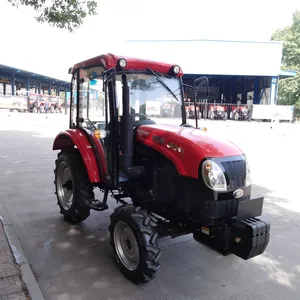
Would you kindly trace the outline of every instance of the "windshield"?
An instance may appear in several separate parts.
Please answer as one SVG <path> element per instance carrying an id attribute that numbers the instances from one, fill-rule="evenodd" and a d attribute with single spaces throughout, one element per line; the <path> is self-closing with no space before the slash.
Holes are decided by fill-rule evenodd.
<path id="1" fill-rule="evenodd" d="M 175 77 L 155 73 L 151 74 L 145 73 L 127 73 L 127 79 L 130 92 L 130 111 L 132 115 L 136 115 L 137 118 L 144 115 L 154 120 L 156 124 L 175 124 L 180 125 L 182 122 L 182 100 L 180 80 Z M 117 107 L 119 116 L 122 115 L 122 86 L 121 75 L 116 75 L 117 99 Z"/>
<path id="2" fill-rule="evenodd" d="M 149 118 L 157 124 L 171 124 L 178 125 L 182 124 L 182 105 L 181 82 L 179 78 L 167 75 L 159 74 L 151 71 L 142 73 L 127 73 L 127 79 L 130 92 L 130 113 L 135 116 L 135 120 Z M 80 70 L 79 97 L 79 116 L 86 120 L 83 125 L 85 127 L 90 127 L 92 122 L 98 126 L 104 126 L 104 121 L 109 122 L 110 114 L 105 114 L 106 108 L 109 112 L 109 102 L 105 100 L 105 93 L 103 90 L 103 81 L 101 73 L 105 70 L 98 66 L 91 68 Z M 121 74 L 116 74 L 116 104 L 118 116 L 122 116 L 122 87 Z M 76 114 L 77 92 L 77 81 L 75 77 L 72 86 L 73 95 L 72 108 L 72 119 L 74 123 Z"/>

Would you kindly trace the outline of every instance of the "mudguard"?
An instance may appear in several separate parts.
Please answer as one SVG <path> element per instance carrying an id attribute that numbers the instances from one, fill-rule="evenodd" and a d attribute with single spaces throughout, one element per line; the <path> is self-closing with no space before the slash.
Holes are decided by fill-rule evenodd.
<path id="1" fill-rule="evenodd" d="M 88 139 L 80 130 L 76 129 L 68 129 L 68 130 L 60 132 L 56 137 L 53 144 L 53 150 L 72 148 L 76 146 L 80 153 L 89 177 L 91 183 L 98 183 L 101 181 L 101 177 L 99 173 L 99 166 L 97 165 L 97 161 L 94 153 L 93 148 Z M 99 142 L 97 141 L 99 145 L 96 145 L 97 151 L 101 153 L 98 154 L 103 157 L 103 150 Z M 104 171 L 102 166 L 100 166 L 100 169 Z M 99 151 L 99 148 L 101 148 L 102 152 Z"/>

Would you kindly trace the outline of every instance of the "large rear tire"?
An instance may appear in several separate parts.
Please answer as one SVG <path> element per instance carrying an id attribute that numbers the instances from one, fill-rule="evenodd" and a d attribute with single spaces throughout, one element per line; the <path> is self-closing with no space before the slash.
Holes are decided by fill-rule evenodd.
<path id="1" fill-rule="evenodd" d="M 55 182 L 54 180 L 57 198 L 57 203 L 60 208 L 60 213 L 63 214 L 64 218 L 67 222 L 76 223 L 82 222 L 84 220 L 90 215 L 90 209 L 85 204 L 86 200 L 94 198 L 93 188 L 90 184 L 88 176 L 80 154 L 76 148 L 71 150 L 63 151 L 58 154 L 58 159 L 55 161 L 56 167 L 54 171 L 55 175 Z"/>
<path id="2" fill-rule="evenodd" d="M 159 260 L 161 252 L 157 243 L 158 234 L 155 229 L 157 220 L 139 207 L 134 207 L 131 205 L 122 205 L 116 209 L 114 213 L 111 216 L 111 223 L 109 227 L 110 235 L 110 242 L 113 248 L 118 266 L 121 272 L 130 280 L 135 283 L 143 283 L 148 282 L 154 278 L 156 273 L 160 269 Z"/>

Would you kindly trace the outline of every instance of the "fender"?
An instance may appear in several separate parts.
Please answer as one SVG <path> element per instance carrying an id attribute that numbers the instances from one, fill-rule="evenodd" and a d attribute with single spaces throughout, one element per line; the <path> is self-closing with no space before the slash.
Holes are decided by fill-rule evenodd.
<path id="1" fill-rule="evenodd" d="M 60 132 L 56 137 L 53 144 L 53 150 L 72 148 L 76 146 L 80 153 L 86 169 L 89 177 L 90 182 L 95 183 L 99 183 L 101 180 L 98 167 L 97 162 L 92 146 L 89 141 L 87 137 L 78 129 L 68 129 L 68 130 Z M 97 150 L 98 152 L 101 147 L 102 148 L 98 141 Z M 103 149 L 99 154 L 103 157 Z"/>

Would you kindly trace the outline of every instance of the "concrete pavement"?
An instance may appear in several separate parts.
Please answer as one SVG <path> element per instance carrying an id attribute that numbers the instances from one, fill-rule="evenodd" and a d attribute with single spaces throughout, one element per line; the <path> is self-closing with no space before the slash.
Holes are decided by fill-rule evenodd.
<path id="1" fill-rule="evenodd" d="M 53 171 L 56 154 L 51 150 L 54 134 L 67 123 L 66 117 L 54 117 L 61 121 L 46 121 L 38 116 L 29 127 L 26 121 L 17 121 L 13 124 L 0 118 L 0 188 L 0 202 L 18 238 L 44 297 L 47 300 L 86 300 L 123 300 L 132 299 L 205 300 L 294 299 L 300 299 L 300 242 L 299 238 L 300 218 L 297 189 L 299 162 L 297 144 L 290 132 L 285 135 L 280 134 L 280 130 L 284 133 L 283 125 L 275 132 L 268 129 L 266 125 L 244 124 L 224 126 L 224 122 L 213 122 L 209 123 L 212 130 L 224 136 L 230 136 L 242 147 L 251 158 L 254 184 L 253 189 L 254 196 L 265 195 L 264 217 L 271 221 L 271 240 L 266 252 L 260 256 L 248 261 L 244 261 L 232 255 L 224 257 L 197 243 L 189 235 L 172 240 L 167 238 L 160 241 L 162 252 L 161 263 L 162 267 L 155 280 L 145 285 L 135 286 L 121 275 L 116 266 L 108 239 L 109 216 L 115 206 L 114 200 L 110 199 L 111 209 L 101 213 L 93 212 L 89 218 L 79 226 L 69 225 L 63 221 L 56 204 L 53 182 Z M 297 127 L 285 127 L 293 130 Z M 254 126 L 258 129 L 253 133 Z"/>
<path id="2" fill-rule="evenodd" d="M 7 298 L 24 299 L 24 300 L 28 299 L 28 291 L 24 282 L 23 282 L 20 269 L 14 258 L 13 254 L 5 233 L 2 221 L 0 218 L 0 298 L 3 299 Z"/>
<path id="3" fill-rule="evenodd" d="M 0 216 L 0 300 L 7 300 L 12 299 L 21 300 L 43 300 L 43 297 L 27 260 L 12 226 L 7 220 L 7 216 L 0 201 L 0 215 L 5 214 L 5 220 Z"/>

